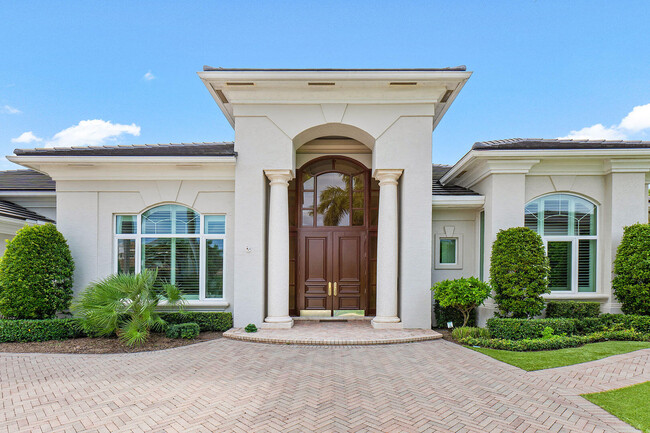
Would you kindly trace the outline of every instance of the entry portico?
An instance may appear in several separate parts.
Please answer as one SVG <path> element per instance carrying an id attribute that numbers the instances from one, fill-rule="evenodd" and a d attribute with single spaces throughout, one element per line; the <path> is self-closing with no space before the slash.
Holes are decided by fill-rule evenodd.
<path id="1" fill-rule="evenodd" d="M 361 245 L 359 268 L 369 280 L 363 289 L 367 292 L 363 306 L 350 303 L 346 309 L 363 310 L 365 314 L 376 309 L 375 327 L 429 328 L 431 323 L 430 300 L 431 268 L 431 190 L 432 132 L 470 75 L 464 68 L 405 70 L 244 70 L 205 68 L 199 76 L 235 130 L 236 169 L 235 173 L 234 282 L 233 304 L 235 327 L 263 321 L 267 327 L 292 327 L 291 310 L 300 316 L 300 311 L 289 307 L 296 294 L 296 264 L 305 257 L 293 257 L 290 224 L 290 183 L 301 168 L 314 159 L 340 156 L 356 161 L 368 169 L 379 186 L 378 221 L 376 225 L 376 258 L 370 259 L 367 244 Z M 362 226 L 374 234 L 368 206 L 364 205 L 358 210 L 364 213 Z M 348 229 L 324 221 L 322 232 L 352 230 L 353 222 Z M 323 281 L 323 294 L 330 283 L 336 288 L 326 296 L 333 296 L 342 281 Z M 315 194 L 299 185 L 294 194 Z M 295 207 L 296 214 L 301 215 L 303 210 Z M 371 185 L 365 185 L 369 198 Z M 313 261 L 306 265 L 313 271 Z M 376 277 L 376 287 L 369 282 Z M 338 258 L 349 265 L 351 260 Z M 316 206 L 310 212 L 319 213 Z"/>

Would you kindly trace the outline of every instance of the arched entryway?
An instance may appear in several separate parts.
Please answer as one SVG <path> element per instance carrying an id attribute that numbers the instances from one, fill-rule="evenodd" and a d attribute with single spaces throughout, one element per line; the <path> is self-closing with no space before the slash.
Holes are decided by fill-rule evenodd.
<path id="1" fill-rule="evenodd" d="M 379 202 L 379 185 L 371 176 L 369 169 L 356 160 L 341 156 L 328 156 L 311 160 L 298 169 L 296 178 L 289 185 L 290 255 L 290 314 L 296 316 L 316 315 L 321 316 L 374 315 L 376 302 L 377 227 Z"/>

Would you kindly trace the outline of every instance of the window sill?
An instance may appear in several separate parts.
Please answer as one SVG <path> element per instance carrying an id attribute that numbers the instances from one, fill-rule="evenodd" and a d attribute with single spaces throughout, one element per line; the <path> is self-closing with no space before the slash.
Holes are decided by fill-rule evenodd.
<path id="1" fill-rule="evenodd" d="M 599 293 L 589 293 L 585 292 L 575 293 L 560 293 L 556 292 L 554 293 L 541 295 L 545 300 L 610 300 L 610 295 Z"/>
<path id="2" fill-rule="evenodd" d="M 231 304 L 227 301 L 222 299 L 211 299 L 209 300 L 190 300 L 186 301 L 184 306 L 189 310 L 194 311 L 222 311 L 228 308 Z M 170 305 L 165 301 L 161 301 L 158 306 L 160 310 L 175 310 L 179 307 Z"/>

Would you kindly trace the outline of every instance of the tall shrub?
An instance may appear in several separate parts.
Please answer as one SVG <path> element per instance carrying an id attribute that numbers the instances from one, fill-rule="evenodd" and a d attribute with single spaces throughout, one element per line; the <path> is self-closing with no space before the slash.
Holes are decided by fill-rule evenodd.
<path id="1" fill-rule="evenodd" d="M 491 285 L 495 292 L 494 298 L 502 317 L 528 318 L 541 314 L 545 304 L 541 294 L 549 293 L 548 280 L 550 270 L 548 259 L 545 254 L 543 242 L 540 236 L 529 228 L 517 227 L 499 231 L 492 247 L 491 264 L 490 269 Z"/>
<path id="2" fill-rule="evenodd" d="M 44 319 L 53 317 L 57 311 L 67 310 L 72 297 L 74 263 L 66 240 L 53 224 L 44 225 L 26 226 L 18 231 L 15 237 L 7 243 L 7 247 L 0 264 L 0 314 L 7 318 L 28 319 Z"/>
<path id="3" fill-rule="evenodd" d="M 613 291 L 616 297 L 620 301 L 623 312 L 627 314 L 650 315 L 650 224 L 636 224 L 624 228 L 624 235 L 618 248 L 614 264 L 614 270 L 615 276 L 612 282 Z"/>

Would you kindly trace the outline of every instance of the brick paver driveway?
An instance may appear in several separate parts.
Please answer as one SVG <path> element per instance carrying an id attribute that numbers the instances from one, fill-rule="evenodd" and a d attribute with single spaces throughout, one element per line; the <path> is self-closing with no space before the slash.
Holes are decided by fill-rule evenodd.
<path id="1" fill-rule="evenodd" d="M 87 355 L 0 354 L 0 432 L 80 431 L 237 432 L 283 431 L 515 432 L 622 432 L 635 430 L 576 395 L 583 392 L 598 391 L 650 380 L 650 349 L 586 364 L 539 372 L 528 373 L 448 342 L 436 341 L 386 346 L 340 347 L 285 346 L 240 342 L 223 339 L 164 351 L 137 354 Z"/>

